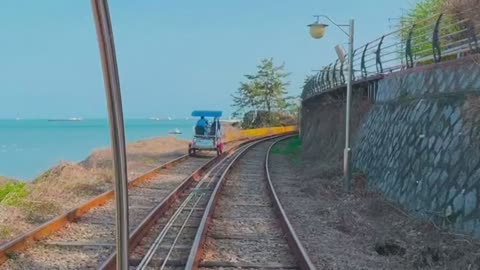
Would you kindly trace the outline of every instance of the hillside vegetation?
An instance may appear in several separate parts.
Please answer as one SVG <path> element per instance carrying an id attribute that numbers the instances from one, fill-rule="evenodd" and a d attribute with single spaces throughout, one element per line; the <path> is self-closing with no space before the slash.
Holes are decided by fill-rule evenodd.
<path id="1" fill-rule="evenodd" d="M 88 158 L 79 163 L 63 162 L 50 169 L 31 182 L 20 182 L 0 176 L 0 243 L 30 229 L 39 224 L 49 220 L 54 217 L 75 207 L 81 203 L 112 188 L 111 151 L 107 149 L 100 149 L 94 151 Z M 189 142 L 171 137 L 164 137 L 138 141 L 127 145 L 127 153 L 129 178 L 131 179 L 185 153 Z"/>

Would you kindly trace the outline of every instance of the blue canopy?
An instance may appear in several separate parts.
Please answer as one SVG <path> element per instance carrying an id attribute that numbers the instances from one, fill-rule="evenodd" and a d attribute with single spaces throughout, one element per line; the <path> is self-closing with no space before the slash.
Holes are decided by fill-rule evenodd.
<path id="1" fill-rule="evenodd" d="M 193 116 L 191 117 L 202 117 L 200 116 L 209 117 L 221 117 L 222 115 L 222 111 L 211 111 L 195 110 L 197 111 L 193 111 L 191 115 Z"/>

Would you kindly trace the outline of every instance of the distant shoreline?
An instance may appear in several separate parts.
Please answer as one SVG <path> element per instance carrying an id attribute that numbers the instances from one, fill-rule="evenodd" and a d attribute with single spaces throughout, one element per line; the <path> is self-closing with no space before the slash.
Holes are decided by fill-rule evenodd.
<path id="1" fill-rule="evenodd" d="M 80 121 L 48 121 L 48 119 L 36 120 L 25 120 L 0 120 L 0 174 L 25 181 L 35 178 L 43 171 L 63 160 L 79 162 L 89 155 L 91 151 L 100 147 L 104 148 L 110 146 L 110 135 L 108 119 L 84 119 Z M 127 143 L 143 139 L 174 135 L 169 133 L 178 129 L 182 134 L 175 134 L 175 137 L 190 140 L 195 123 L 193 120 L 153 121 L 146 119 L 139 120 L 125 119 L 125 131 Z M 49 120 L 66 120 L 53 118 Z"/>
<path id="2" fill-rule="evenodd" d="M 83 158 L 79 161 L 63 160 L 58 162 L 52 166 L 42 171 L 42 172 L 31 178 L 20 178 L 3 175 L 0 175 L 0 185 L 10 182 L 20 182 L 29 183 L 36 180 L 49 171 L 65 163 L 79 164 L 83 164 L 89 161 L 96 153 L 101 152 L 110 151 L 110 146 L 101 147 L 101 146 L 91 150 L 90 153 Z M 175 137 L 172 133 L 172 135 L 162 136 L 158 136 L 143 138 L 135 141 L 127 142 L 127 151 L 132 146 L 140 144 L 149 144 L 153 141 L 157 141 L 168 140 L 174 138 L 179 141 L 184 141 L 185 144 L 189 141 L 187 140 Z"/>

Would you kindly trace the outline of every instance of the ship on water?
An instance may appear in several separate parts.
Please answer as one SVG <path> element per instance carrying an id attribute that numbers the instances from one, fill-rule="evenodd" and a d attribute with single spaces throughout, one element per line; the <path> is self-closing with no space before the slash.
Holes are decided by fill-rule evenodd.
<path id="1" fill-rule="evenodd" d="M 182 134 L 182 132 L 177 128 L 175 128 L 175 129 L 168 132 L 170 134 Z"/>
<path id="2" fill-rule="evenodd" d="M 71 117 L 73 118 L 59 119 L 48 119 L 49 122 L 76 122 L 84 120 L 81 118 Z"/>

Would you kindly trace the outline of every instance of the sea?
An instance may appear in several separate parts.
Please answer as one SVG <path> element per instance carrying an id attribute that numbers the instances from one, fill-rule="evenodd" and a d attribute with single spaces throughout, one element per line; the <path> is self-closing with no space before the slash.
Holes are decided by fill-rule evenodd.
<path id="1" fill-rule="evenodd" d="M 107 119 L 95 119 L 93 120 L 69 121 L 27 120 L 0 120 L 0 176 L 3 176 L 25 181 L 32 180 L 48 169 L 62 161 L 78 162 L 84 160 L 94 149 L 110 147 L 110 133 Z M 185 139 L 191 139 L 195 122 L 190 119 L 175 120 L 125 119 L 125 126 L 126 140 L 129 142 L 156 137 L 173 136 Z M 169 132 L 178 129 L 182 134 L 175 135 L 169 134 Z"/>

